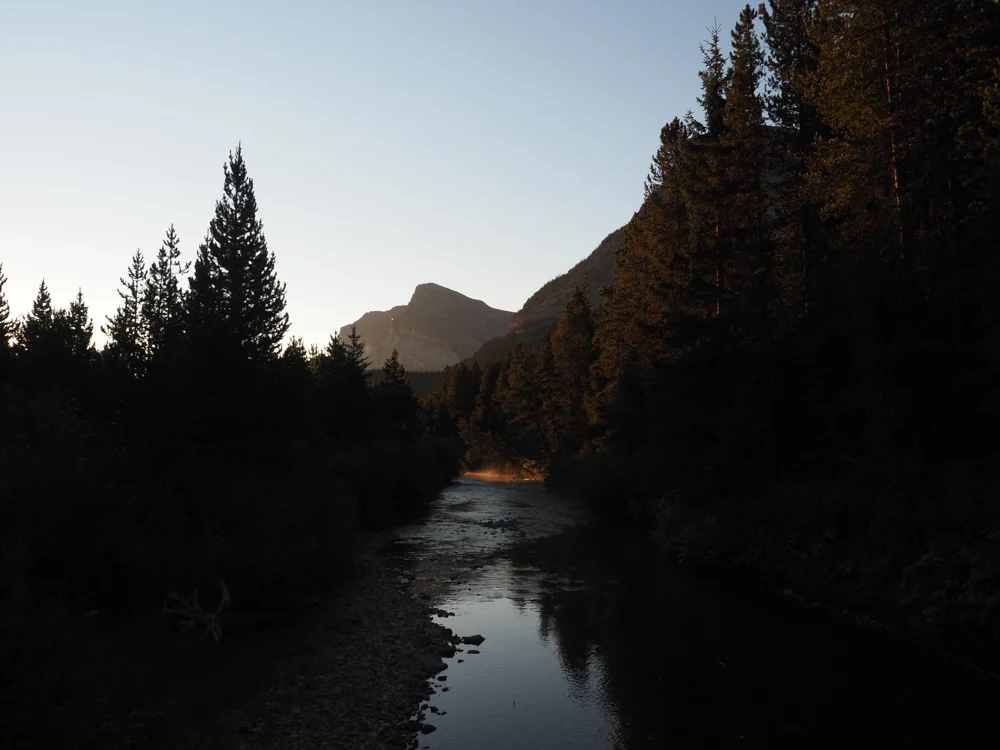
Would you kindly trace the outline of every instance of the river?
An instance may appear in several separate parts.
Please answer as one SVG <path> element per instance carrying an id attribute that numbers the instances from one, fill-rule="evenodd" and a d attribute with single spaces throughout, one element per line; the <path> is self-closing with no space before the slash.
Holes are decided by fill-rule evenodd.
<path id="1" fill-rule="evenodd" d="M 969 669 L 941 663 L 877 633 L 832 622 L 828 615 L 781 604 L 734 583 L 721 582 L 660 561 L 650 543 L 634 530 L 612 527 L 535 483 L 503 484 L 462 479 L 445 489 L 424 521 L 404 527 L 385 549 L 420 596 L 450 615 L 436 619 L 461 635 L 483 634 L 482 646 L 463 646 L 437 678 L 426 719 L 437 729 L 420 737 L 420 747 L 436 750 L 530 750 L 611 748 L 766 747 L 972 747 L 995 741 L 1000 681 Z"/>

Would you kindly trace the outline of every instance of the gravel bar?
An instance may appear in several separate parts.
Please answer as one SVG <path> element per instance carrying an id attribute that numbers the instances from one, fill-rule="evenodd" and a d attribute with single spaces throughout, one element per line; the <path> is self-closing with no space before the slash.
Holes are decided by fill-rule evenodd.
<path id="1" fill-rule="evenodd" d="M 229 714 L 214 727 L 211 738 L 203 737 L 185 747 L 212 748 L 335 748 L 339 750 L 398 750 L 420 747 L 419 736 L 435 728 L 426 722 L 426 712 L 437 713 L 429 702 L 434 692 L 428 679 L 448 667 L 444 659 L 454 656 L 459 637 L 429 618 L 437 610 L 415 595 L 410 584 L 390 560 L 374 552 L 386 537 L 370 538 L 359 560 L 364 571 L 347 591 L 324 607 L 299 654 L 280 664 L 269 687 L 249 705 Z"/>

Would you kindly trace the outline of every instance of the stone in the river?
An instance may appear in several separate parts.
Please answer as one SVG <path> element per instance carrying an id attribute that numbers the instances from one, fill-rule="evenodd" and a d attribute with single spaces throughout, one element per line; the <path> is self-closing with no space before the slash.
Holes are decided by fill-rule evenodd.
<path id="1" fill-rule="evenodd" d="M 418 654 L 416 658 L 421 667 L 425 670 L 435 674 L 447 668 L 447 664 L 442 661 L 440 657 L 436 657 L 430 654 Z"/>
<path id="2" fill-rule="evenodd" d="M 466 644 L 473 645 L 477 646 L 482 644 L 486 639 L 481 635 L 477 634 L 475 635 L 462 637 L 460 640 L 461 643 Z"/>
<path id="3" fill-rule="evenodd" d="M 480 654 L 481 652 L 479 650 L 471 649 L 466 652 L 469 654 Z"/>
<path id="4" fill-rule="evenodd" d="M 427 734 L 432 732 L 436 730 L 436 726 L 425 723 L 420 725 L 420 729 L 421 733 Z"/>

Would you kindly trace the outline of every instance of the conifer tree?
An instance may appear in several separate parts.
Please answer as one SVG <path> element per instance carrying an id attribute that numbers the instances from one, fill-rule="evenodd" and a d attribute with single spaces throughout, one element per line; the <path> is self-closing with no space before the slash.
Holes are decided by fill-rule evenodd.
<path id="1" fill-rule="evenodd" d="M 686 124 L 693 135 L 678 141 L 679 174 L 689 236 L 679 260 L 678 269 L 680 273 L 678 289 L 683 299 L 690 320 L 719 319 L 728 311 L 725 305 L 727 250 L 727 237 L 723 232 L 725 188 L 725 166 L 718 139 L 697 135 L 698 122 L 690 121 Z"/>
<path id="2" fill-rule="evenodd" d="M 582 284 L 575 289 L 563 312 L 556 330 L 551 339 L 554 363 L 558 377 L 555 393 L 555 400 L 558 407 L 559 440 L 561 448 L 573 453 L 581 447 L 588 434 L 587 402 L 590 385 L 590 370 L 593 359 L 594 318 L 586 286 Z"/>
<path id="3" fill-rule="evenodd" d="M 538 460 L 548 457 L 544 422 L 542 393 L 536 378 L 538 371 L 532 358 L 522 341 L 518 342 L 509 353 L 506 367 L 504 389 L 499 395 L 500 404 L 507 422 L 507 441 L 521 459 Z"/>
<path id="4" fill-rule="evenodd" d="M 803 136 L 809 141 L 816 130 L 815 115 L 804 96 L 804 84 L 816 69 L 818 52 L 808 34 L 819 0 L 768 0 L 768 4 L 760 3 L 759 14 L 765 30 L 768 52 L 766 63 L 768 73 L 766 101 L 768 116 L 777 127 Z"/>
<path id="5" fill-rule="evenodd" d="M 343 368 L 347 366 L 348 360 L 347 348 L 340 338 L 339 334 L 336 333 L 331 335 L 327 345 L 321 353 L 322 361 L 324 367 L 330 367 Z"/>
<path id="6" fill-rule="evenodd" d="M 545 457 L 549 462 L 558 451 L 555 394 L 557 379 L 557 374 L 550 333 L 544 333 L 542 338 L 534 374 L 537 391 L 539 430 Z"/>
<path id="7" fill-rule="evenodd" d="M 11 341 L 14 337 L 16 333 L 16 322 L 12 319 L 8 300 L 4 291 L 4 287 L 7 281 L 7 279 L 3 272 L 2 264 L 0 264 L 0 357 L 5 357 L 11 352 Z"/>
<path id="8" fill-rule="evenodd" d="M 503 364 L 496 362 L 491 362 L 483 367 L 476 398 L 476 406 L 470 419 L 466 422 L 460 424 L 460 433 L 469 450 L 467 461 L 471 466 L 483 461 L 494 461 L 503 454 L 497 436 L 502 435 L 504 427 L 503 415 L 495 398 L 503 371 Z"/>
<path id="9" fill-rule="evenodd" d="M 809 34 L 815 15 L 818 0 L 769 0 L 768 7 L 761 3 L 760 14 L 764 25 L 768 50 L 766 108 L 769 119 L 777 129 L 771 136 L 771 168 L 782 177 L 769 187 L 774 193 L 775 222 L 773 228 L 775 279 L 781 290 L 781 317 L 788 326 L 807 314 L 815 303 L 815 270 L 818 266 L 820 249 L 817 214 L 813 204 L 803 192 L 804 177 L 811 151 L 821 125 L 818 115 L 805 95 L 807 83 L 814 74 L 818 64 L 818 51 Z"/>
<path id="10" fill-rule="evenodd" d="M 389 433 L 415 440 L 419 435 L 420 404 L 407 379 L 405 369 L 400 361 L 398 352 L 394 349 L 382 368 L 382 377 L 376 388 L 377 404 L 379 416 L 384 427 Z"/>
<path id="11" fill-rule="evenodd" d="M 724 302 L 726 281 L 725 270 L 728 254 L 722 224 L 724 219 L 725 167 L 720 147 L 720 141 L 725 125 L 727 71 L 725 58 L 721 51 L 718 25 L 710 28 L 710 39 L 702 45 L 703 67 L 699 74 L 702 85 L 702 96 L 697 100 L 704 110 L 705 124 L 700 123 L 689 114 L 685 125 L 691 136 L 680 140 L 677 157 L 681 167 L 680 176 L 689 229 L 687 260 L 688 289 L 698 290 L 698 298 L 711 293 L 711 315 L 719 319 L 726 311 Z"/>
<path id="12" fill-rule="evenodd" d="M 141 313 L 148 336 L 149 357 L 153 358 L 166 347 L 176 344 L 184 329 L 184 297 L 179 278 L 188 273 L 191 264 L 180 262 L 179 237 L 171 224 L 155 260 L 149 267 L 146 280 Z"/>
<path id="13" fill-rule="evenodd" d="M 365 352 L 365 346 L 355 325 L 352 325 L 346 346 L 346 356 L 348 361 L 355 370 L 362 375 L 367 372 L 369 364 L 368 358 Z"/>
<path id="14" fill-rule="evenodd" d="M 685 183 L 682 171 L 682 146 L 690 137 L 689 127 L 675 118 L 661 130 L 659 150 L 654 158 L 647 184 L 647 198 L 636 218 L 637 227 L 641 230 L 637 238 L 639 259 L 629 270 L 627 288 L 630 292 L 628 305 L 642 328 L 649 360 L 661 359 L 683 344 L 684 319 L 692 314 L 692 306 L 696 306 L 697 293 L 692 288 L 692 269 L 694 265 L 690 250 L 690 227 L 685 199 Z"/>
<path id="15" fill-rule="evenodd" d="M 280 359 L 278 384 L 281 402 L 285 407 L 277 416 L 277 422 L 288 432 L 298 435 L 306 433 L 311 425 L 316 424 L 315 404 L 316 400 L 315 383 L 307 351 L 301 338 L 293 336 L 283 350 Z"/>
<path id="16" fill-rule="evenodd" d="M 20 333 L 19 350 L 24 359 L 26 383 L 32 388 L 56 387 L 61 388 L 70 384 L 74 375 L 76 360 L 74 356 L 77 337 L 74 331 L 74 319 L 66 309 L 53 310 L 51 295 L 44 279 L 33 302 L 31 311 L 26 317 Z"/>
<path id="17" fill-rule="evenodd" d="M 758 92 L 763 74 L 764 54 L 755 30 L 757 12 L 746 5 L 732 34 L 731 68 L 726 83 L 723 131 L 720 138 L 725 162 L 724 231 L 728 250 L 725 273 L 726 287 L 723 293 L 730 301 L 731 324 L 758 340 L 766 336 L 770 271 L 770 253 L 768 236 L 764 222 L 766 209 L 762 184 L 765 156 L 763 101 Z"/>
<path id="18" fill-rule="evenodd" d="M 82 290 L 78 290 L 78 294 L 70 304 L 68 314 L 71 352 L 78 362 L 87 360 L 92 352 L 93 321 L 89 316 L 89 309 L 83 300 Z"/>
<path id="19" fill-rule="evenodd" d="M 388 383 L 402 383 L 406 381 L 406 371 L 399 359 L 398 350 L 394 349 L 391 354 L 382 367 L 382 374 L 383 378 L 381 382 Z"/>
<path id="20" fill-rule="evenodd" d="M 703 56 L 703 68 L 699 73 L 702 85 L 702 94 L 697 101 L 703 109 L 705 117 L 704 130 L 708 136 L 718 136 L 722 133 L 725 101 L 726 65 L 720 45 L 720 26 L 716 25 L 709 29 L 709 39 L 699 47 Z"/>
<path id="21" fill-rule="evenodd" d="M 309 373 L 309 357 L 302 338 L 293 336 L 289 341 L 282 351 L 281 360 L 285 375 L 295 378 L 304 377 L 308 377 Z"/>
<path id="22" fill-rule="evenodd" d="M 39 287 L 36 297 L 33 302 L 31 312 L 26 316 L 22 331 L 22 344 L 27 352 L 37 348 L 52 331 L 55 323 L 55 317 L 50 293 L 44 278 Z"/>
<path id="23" fill-rule="evenodd" d="M 289 327 L 289 319 L 285 309 L 285 286 L 277 279 L 274 254 L 268 250 L 262 223 L 257 216 L 258 209 L 253 181 L 248 175 L 241 147 L 239 145 L 224 167 L 223 197 L 218 203 L 204 243 L 199 247 L 188 297 L 190 332 L 210 351 L 220 347 L 238 360 L 260 362 L 274 361 Z"/>
<path id="24" fill-rule="evenodd" d="M 327 433 L 332 439 L 341 439 L 352 432 L 352 421 L 346 412 L 351 408 L 351 398 L 356 395 L 351 388 L 350 366 L 347 360 L 346 348 L 336 332 L 330 338 L 323 350 L 317 352 L 313 360 L 316 373 L 321 404 L 322 420 Z"/>
<path id="25" fill-rule="evenodd" d="M 138 376 L 144 373 L 147 362 L 149 350 L 149 339 L 148 318 L 142 315 L 143 310 L 149 309 L 147 271 L 142 253 L 137 249 L 127 273 L 127 278 L 120 278 L 121 288 L 117 291 L 122 301 L 113 316 L 107 318 L 107 325 L 101 327 L 101 331 L 107 336 L 108 342 L 106 351 L 112 359 L 120 363 L 131 373 Z"/>
<path id="26" fill-rule="evenodd" d="M 336 440 L 357 440 L 367 432 L 371 418 L 371 391 L 368 387 L 367 360 L 364 356 L 364 344 L 353 328 L 350 342 L 345 344 L 338 334 L 332 334 L 326 346 L 316 357 L 315 364 L 324 423 L 328 434 Z"/>
<path id="27" fill-rule="evenodd" d="M 821 217 L 837 228 L 839 250 L 851 264 L 850 277 L 873 278 L 871 264 L 892 259 L 898 268 L 911 265 L 905 210 L 905 185 L 902 171 L 901 96 L 900 86 L 902 29 L 899 8 L 886 0 L 820 0 L 812 33 L 819 51 L 818 64 L 807 83 L 808 100 L 822 118 L 829 135 L 819 138 L 809 166 L 810 188 L 820 207 Z"/>

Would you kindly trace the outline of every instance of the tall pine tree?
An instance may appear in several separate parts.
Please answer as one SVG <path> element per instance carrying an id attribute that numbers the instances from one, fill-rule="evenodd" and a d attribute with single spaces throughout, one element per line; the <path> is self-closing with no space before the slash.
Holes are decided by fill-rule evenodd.
<path id="1" fill-rule="evenodd" d="M 745 343 L 761 343 L 767 338 L 770 273 L 769 234 L 765 225 L 766 203 L 763 191 L 763 176 L 765 165 L 764 103 L 759 93 L 765 57 L 755 29 L 758 13 L 747 4 L 732 33 L 731 66 L 725 87 L 724 128 L 720 138 L 725 162 L 724 231 L 728 248 L 725 271 L 726 285 L 724 292 L 730 314 L 730 326 L 742 333 Z"/>
<path id="2" fill-rule="evenodd" d="M 274 254 L 268 250 L 262 223 L 257 216 L 258 209 L 253 182 L 249 174 L 239 145 L 224 167 L 223 198 L 218 202 L 204 243 L 199 247 L 188 297 L 189 324 L 202 356 L 224 353 L 236 361 L 271 362 L 276 360 L 284 337 L 289 329 L 289 319 L 285 309 L 285 286 L 277 279 Z"/>
<path id="3" fill-rule="evenodd" d="M 770 137 L 770 162 L 776 177 L 768 186 L 774 195 L 775 220 L 773 229 L 775 280 L 780 289 L 779 320 L 789 327 L 808 313 L 815 302 L 816 271 L 821 251 L 817 212 L 803 190 L 804 177 L 812 148 L 821 126 L 817 112 L 806 97 L 806 84 L 815 73 L 818 63 L 818 51 L 809 33 L 815 17 L 817 0 L 769 0 L 768 7 L 761 3 L 760 14 L 765 30 L 768 51 L 767 62 L 766 106 L 768 117 L 776 130 Z"/>
<path id="4" fill-rule="evenodd" d="M 710 306 L 707 314 L 719 319 L 728 311 L 725 306 L 726 265 L 728 253 L 722 227 L 724 218 L 725 166 L 719 142 L 725 125 L 725 91 L 727 74 L 724 57 L 721 51 L 718 26 L 712 28 L 709 40 L 702 45 L 703 67 L 699 74 L 702 84 L 702 95 L 698 100 L 704 111 L 705 123 L 700 123 L 689 113 L 686 124 L 690 136 L 679 141 L 678 160 L 681 166 L 681 184 L 688 218 L 689 236 L 687 256 L 688 288 L 696 291 L 697 300 L 692 307 L 702 307 L 706 302 Z"/>
<path id="5" fill-rule="evenodd" d="M 705 114 L 704 130 L 708 136 L 717 136 L 721 134 L 723 127 L 725 100 L 726 61 L 720 46 L 720 27 L 716 25 L 709 29 L 709 39 L 700 46 L 703 58 L 703 67 L 699 74 L 702 85 L 702 94 L 697 100 Z"/>
<path id="6" fill-rule="evenodd" d="M 113 316 L 107 318 L 107 325 L 100 327 L 108 340 L 106 352 L 110 359 L 120 364 L 130 373 L 137 376 L 144 373 L 148 358 L 149 332 L 141 312 L 147 305 L 147 272 L 142 252 L 137 249 L 127 273 L 127 278 L 121 278 L 118 293 L 122 301 Z"/>
<path id="7" fill-rule="evenodd" d="M 148 335 L 148 346 L 150 357 L 155 358 L 165 349 L 176 345 L 184 330 L 184 297 L 179 278 L 188 273 L 190 264 L 180 262 L 179 237 L 171 224 L 154 262 L 150 264 L 147 275 L 141 313 Z"/>

